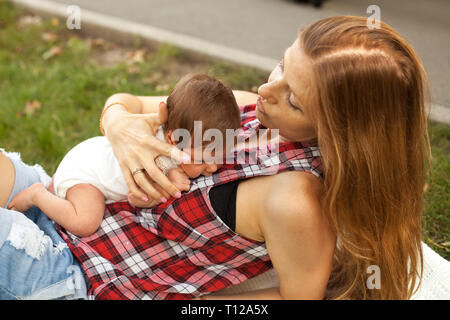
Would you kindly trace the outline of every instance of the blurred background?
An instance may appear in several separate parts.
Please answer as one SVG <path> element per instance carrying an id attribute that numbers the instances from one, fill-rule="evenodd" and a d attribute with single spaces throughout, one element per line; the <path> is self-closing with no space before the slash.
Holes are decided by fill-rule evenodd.
<path id="1" fill-rule="evenodd" d="M 319 6 L 312 1 L 275 0 L 19 0 L 0 0 L 0 148 L 21 153 L 24 162 L 41 164 L 51 176 L 64 155 L 75 145 L 85 139 L 101 134 L 99 130 L 99 118 L 106 99 L 116 92 L 127 92 L 138 95 L 167 95 L 180 77 L 189 72 L 203 72 L 227 82 L 234 89 L 256 91 L 267 79 L 269 72 L 278 62 L 286 48 L 293 42 L 301 28 L 320 18 L 338 15 L 372 16 L 373 12 L 366 12 L 370 5 L 378 6 L 381 19 L 395 28 L 419 52 L 431 81 L 433 111 L 429 127 L 432 146 L 432 173 L 427 181 L 426 205 L 423 220 L 423 240 L 446 259 L 450 259 L 450 11 L 450 0 L 326 0 Z M 80 29 L 67 27 L 73 11 L 67 10 L 74 5 L 79 9 Z"/>
<path id="2" fill-rule="evenodd" d="M 276 0 L 109 0 L 52 0 L 61 3 L 77 5 L 81 8 L 148 25 L 190 36 L 271 59 L 279 60 L 284 50 L 294 41 L 299 29 L 321 18 L 338 15 L 370 16 L 366 9 L 371 5 L 378 5 L 380 9 L 381 19 L 389 24 L 412 44 L 423 60 L 431 80 L 433 92 L 433 103 L 450 107 L 450 0 L 325 0 L 319 9 L 313 5 L 314 1 Z"/>

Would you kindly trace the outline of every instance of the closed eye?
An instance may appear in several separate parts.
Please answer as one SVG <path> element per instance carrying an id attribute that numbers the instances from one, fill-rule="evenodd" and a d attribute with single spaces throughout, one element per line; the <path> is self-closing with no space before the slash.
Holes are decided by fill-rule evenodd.
<path id="1" fill-rule="evenodd" d="M 286 98 L 286 100 L 289 106 L 293 109 L 297 111 L 299 111 L 303 113 L 303 111 L 302 109 L 291 102 L 290 97 L 291 93 L 289 91 Z M 283 55 L 283 56 L 278 65 L 280 68 L 283 73 L 284 71 L 284 54 L 285 56 L 287 49 Z"/>
<path id="2" fill-rule="evenodd" d="M 286 99 L 287 102 L 289 106 L 293 109 L 297 111 L 303 112 L 303 110 L 299 107 L 292 103 L 290 99 L 290 93 L 288 93 Z"/>

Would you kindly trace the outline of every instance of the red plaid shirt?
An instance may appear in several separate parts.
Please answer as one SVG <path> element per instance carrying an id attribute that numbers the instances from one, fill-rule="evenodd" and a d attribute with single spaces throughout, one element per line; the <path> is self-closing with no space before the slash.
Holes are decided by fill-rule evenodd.
<path id="1" fill-rule="evenodd" d="M 81 263 L 90 285 L 88 294 L 94 299 L 189 299 L 204 294 L 214 292 L 239 283 L 264 272 L 272 267 L 271 262 L 264 243 L 255 241 L 239 235 L 224 224 L 214 211 L 209 200 L 208 192 L 212 187 L 235 180 L 276 173 L 288 170 L 307 171 L 321 178 L 319 150 L 315 144 L 282 143 L 277 145 L 278 151 L 271 153 L 273 146 L 268 146 L 257 155 L 266 154 L 251 163 L 250 158 L 253 150 L 247 150 L 245 164 L 227 164 L 214 174 L 208 177 L 202 176 L 193 181 L 190 190 L 179 199 L 171 199 L 166 203 L 150 209 L 134 209 L 126 202 L 113 203 L 106 207 L 104 219 L 98 231 L 89 237 L 79 238 L 63 230 L 59 230 L 75 256 Z M 247 138 L 257 133 L 262 126 L 256 118 L 254 105 L 241 107 L 242 134 Z"/>

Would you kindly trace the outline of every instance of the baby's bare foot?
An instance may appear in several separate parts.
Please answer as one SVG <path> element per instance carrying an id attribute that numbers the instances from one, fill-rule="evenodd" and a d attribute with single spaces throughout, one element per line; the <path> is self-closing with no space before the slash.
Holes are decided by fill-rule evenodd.
<path id="1" fill-rule="evenodd" d="M 46 190 L 42 183 L 36 183 L 22 191 L 15 196 L 13 198 L 8 206 L 9 209 L 25 213 L 27 210 L 35 205 L 34 197 L 38 192 L 42 192 L 42 190 Z"/>

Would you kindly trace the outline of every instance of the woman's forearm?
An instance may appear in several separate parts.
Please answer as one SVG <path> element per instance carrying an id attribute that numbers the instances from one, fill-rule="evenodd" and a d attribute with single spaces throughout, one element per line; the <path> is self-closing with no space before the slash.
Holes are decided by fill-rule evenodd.
<path id="1" fill-rule="evenodd" d="M 158 113 L 159 111 L 159 104 L 167 100 L 167 96 L 136 96 L 131 94 L 125 93 L 117 93 L 108 98 L 105 104 L 104 109 L 108 108 L 108 110 L 103 114 L 102 118 L 102 122 L 103 128 L 108 128 L 119 120 L 123 115 L 126 112 L 137 114 Z"/>
<path id="2" fill-rule="evenodd" d="M 118 93 L 109 97 L 105 103 L 104 109 L 105 108 L 114 103 L 121 103 L 127 106 L 129 112 L 132 113 L 143 113 L 143 105 L 141 101 L 138 97 L 131 94 L 125 93 Z"/>
<path id="3" fill-rule="evenodd" d="M 128 112 L 133 113 L 142 113 L 143 107 L 141 101 L 137 97 L 130 94 L 124 93 L 115 94 L 108 98 L 103 109 L 104 111 L 101 118 L 101 125 L 106 133 L 115 123 L 117 123 L 124 113 Z"/>

